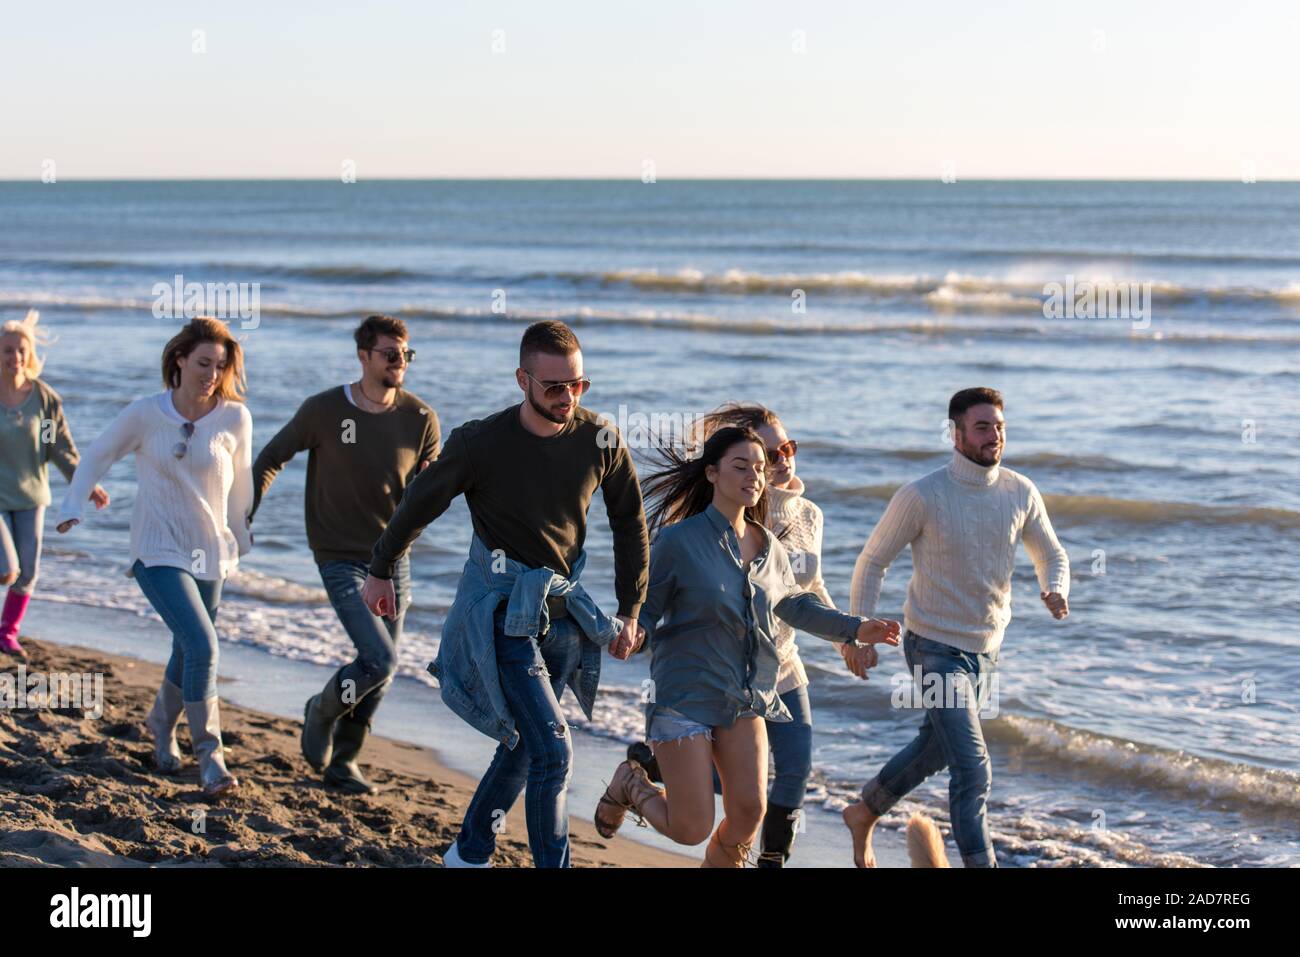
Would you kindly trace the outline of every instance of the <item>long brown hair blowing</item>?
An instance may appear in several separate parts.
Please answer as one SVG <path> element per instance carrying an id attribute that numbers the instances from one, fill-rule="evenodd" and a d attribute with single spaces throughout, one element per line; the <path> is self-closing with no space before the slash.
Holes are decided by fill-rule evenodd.
<path id="1" fill-rule="evenodd" d="M 226 351 L 226 364 L 220 375 L 215 392 L 221 398 L 231 401 L 244 401 L 246 381 L 241 347 L 231 334 L 227 325 L 219 320 L 207 317 L 199 317 L 192 320 L 177 333 L 165 346 L 162 357 L 162 377 L 165 388 L 177 389 L 182 381 L 178 360 L 191 354 L 200 343 L 209 342 L 224 346 Z"/>
<path id="2" fill-rule="evenodd" d="M 779 417 L 768 407 L 755 403 L 728 402 L 701 417 L 695 424 L 693 437 L 696 442 L 702 442 L 720 428 L 728 426 L 733 426 L 757 431 L 764 424 L 775 428 L 781 424 Z"/>
<path id="3" fill-rule="evenodd" d="M 698 456 L 692 457 L 689 452 L 670 445 L 662 445 L 657 450 L 662 468 L 641 480 L 643 499 L 654 502 L 647 514 L 647 525 L 652 538 L 664 527 L 706 510 L 713 498 L 714 488 L 705 475 L 706 466 L 717 467 L 728 450 L 739 443 L 750 442 L 764 448 L 762 441 L 752 429 L 730 426 L 718 429 L 709 436 Z M 745 508 L 745 517 L 765 526 L 768 506 L 767 486 L 755 506 Z"/>

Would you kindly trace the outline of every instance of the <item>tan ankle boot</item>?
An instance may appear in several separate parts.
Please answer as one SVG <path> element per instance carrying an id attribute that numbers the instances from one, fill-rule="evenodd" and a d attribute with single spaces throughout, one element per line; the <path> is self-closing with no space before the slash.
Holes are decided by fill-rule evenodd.
<path id="1" fill-rule="evenodd" d="M 611 782 L 598 803 L 594 821 L 597 830 L 604 838 L 612 838 L 622 824 L 628 809 L 633 809 L 639 818 L 643 817 L 644 808 L 649 801 L 664 794 L 664 790 L 651 782 L 645 769 L 637 762 L 625 760 L 618 766 Z"/>
<path id="2" fill-rule="evenodd" d="M 713 833 L 707 846 L 702 868 L 743 868 L 748 862 L 749 853 L 752 846 L 752 841 L 744 843 L 732 844 L 724 844 L 720 839 L 721 822 Z"/>

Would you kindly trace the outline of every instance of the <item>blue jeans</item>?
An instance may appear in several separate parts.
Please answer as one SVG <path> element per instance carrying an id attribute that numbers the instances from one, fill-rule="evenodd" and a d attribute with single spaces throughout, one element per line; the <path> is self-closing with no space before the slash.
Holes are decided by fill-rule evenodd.
<path id="1" fill-rule="evenodd" d="M 979 717 L 979 704 L 974 693 L 948 697 L 941 696 L 926 707 L 917 736 L 885 764 L 877 776 L 862 789 L 863 803 L 879 817 L 930 775 L 947 767 L 950 772 L 950 816 L 954 839 L 966 867 L 997 867 L 987 822 L 987 801 L 992 783 L 991 764 Z M 997 655 L 968 653 L 951 646 L 925 638 L 908 631 L 902 644 L 911 675 L 933 676 L 930 687 L 964 687 L 979 689 L 978 681 L 989 682 L 996 670 Z"/>
<path id="2" fill-rule="evenodd" d="M 173 634 L 172 652 L 165 670 L 166 680 L 181 688 L 183 702 L 197 702 L 215 696 L 218 659 L 218 637 L 214 626 L 224 580 L 199 580 L 183 569 L 167 566 L 146 566 L 138 559 L 131 570 L 143 593 Z"/>
<path id="3" fill-rule="evenodd" d="M 12 591 L 21 594 L 31 594 L 38 576 L 45 507 L 41 506 L 25 510 L 0 512 L 0 575 L 6 576 L 17 572 L 17 577 L 10 587 Z"/>
<path id="4" fill-rule="evenodd" d="M 547 634 L 538 638 L 504 635 L 505 603 L 501 604 L 495 616 L 495 653 L 501 687 L 513 715 L 520 738 L 515 750 L 499 744 L 490 766 L 481 779 L 463 821 L 457 841 L 460 857 L 471 864 L 489 861 L 507 814 L 521 793 L 525 790 L 525 816 L 530 849 L 536 867 L 570 867 L 567 804 L 567 787 L 571 776 L 572 748 L 570 732 L 559 702 L 566 683 L 580 664 L 580 631 L 569 617 L 552 622 Z"/>
<path id="5" fill-rule="evenodd" d="M 794 719 L 790 722 L 765 722 L 769 745 L 773 757 L 775 772 L 768 796 L 769 803 L 788 808 L 802 808 L 812 768 L 812 718 L 807 685 L 802 685 L 779 695 Z"/>
<path id="6" fill-rule="evenodd" d="M 356 659 L 339 669 L 338 675 L 346 703 L 355 705 L 350 712 L 354 720 L 370 723 L 396 672 L 397 664 L 396 645 L 400 638 L 410 593 L 409 556 L 404 556 L 394 569 L 393 580 L 398 612 L 395 619 L 380 618 L 371 612 L 361 599 L 361 590 L 368 573 L 368 563 L 354 560 L 333 560 L 318 565 L 322 580 L 334 610 L 357 651 Z"/>

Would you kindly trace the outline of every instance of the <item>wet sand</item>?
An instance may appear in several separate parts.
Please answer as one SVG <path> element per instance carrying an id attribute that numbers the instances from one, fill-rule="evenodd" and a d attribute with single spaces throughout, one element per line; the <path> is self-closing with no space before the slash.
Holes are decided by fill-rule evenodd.
<path id="1" fill-rule="evenodd" d="M 0 708 L 0 866 L 136 867 L 140 866 L 440 866 L 477 782 L 441 764 L 429 749 L 376 736 L 368 741 L 361 763 L 378 794 L 358 797 L 325 786 L 299 754 L 299 723 L 226 703 L 221 706 L 227 766 L 242 782 L 238 792 L 211 802 L 201 795 L 184 718 L 177 732 L 186 764 L 176 776 L 162 775 L 151 768 L 152 741 L 142 725 L 162 676 L 161 666 L 99 651 L 24 638 L 27 673 L 103 674 L 102 714 L 96 718 L 84 708 Z M 604 841 L 586 818 L 571 819 L 572 861 L 578 867 L 698 867 L 694 854 L 677 855 L 622 837 Z M 519 802 L 511 814 L 493 861 L 495 866 L 531 867 Z M 18 676 L 19 660 L 0 657 L 0 672 Z"/>

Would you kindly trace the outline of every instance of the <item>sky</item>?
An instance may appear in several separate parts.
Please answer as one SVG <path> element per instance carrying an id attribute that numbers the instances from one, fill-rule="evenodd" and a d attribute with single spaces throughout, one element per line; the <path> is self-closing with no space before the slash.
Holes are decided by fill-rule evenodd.
<path id="1" fill-rule="evenodd" d="M 58 178 L 339 178 L 350 163 L 356 178 L 630 178 L 943 178 L 1300 179 L 1300 58 L 1294 50 L 1300 11 L 1288 2 L 959 2 L 584 2 L 245 1 L 0 2 L 0 179 L 37 180 L 51 167 Z"/>

